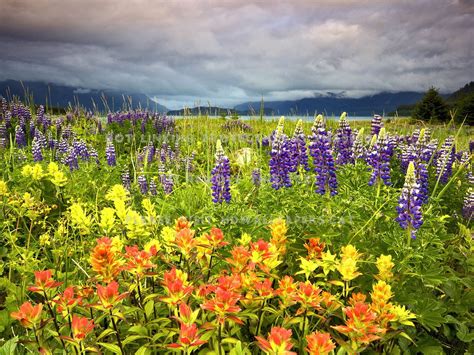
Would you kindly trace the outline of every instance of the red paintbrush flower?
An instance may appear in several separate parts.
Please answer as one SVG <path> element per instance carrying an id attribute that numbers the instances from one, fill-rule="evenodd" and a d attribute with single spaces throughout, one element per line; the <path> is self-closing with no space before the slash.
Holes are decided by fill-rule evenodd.
<path id="1" fill-rule="evenodd" d="M 175 306 L 181 303 L 186 301 L 187 297 L 191 294 L 193 290 L 193 286 L 191 286 L 187 280 L 187 274 L 173 267 L 170 271 L 164 273 L 164 280 L 162 284 L 168 296 L 160 298 L 162 301 L 171 305 Z"/>
<path id="2" fill-rule="evenodd" d="M 35 278 L 35 285 L 28 287 L 28 291 L 39 293 L 43 293 L 51 289 L 53 289 L 59 287 L 62 283 L 63 282 L 58 282 L 53 279 L 52 276 L 52 271 L 50 270 L 44 270 L 42 271 L 36 271 L 34 272 Z"/>
<path id="3" fill-rule="evenodd" d="M 335 330 L 348 336 L 357 347 L 361 344 L 368 344 L 375 340 L 380 339 L 380 336 L 384 334 L 386 330 L 377 324 L 377 314 L 371 310 L 369 305 L 363 302 L 359 302 L 350 307 L 345 307 L 343 310 L 346 317 L 345 325 L 337 326 L 332 326 Z"/>
<path id="4" fill-rule="evenodd" d="M 320 259 L 323 251 L 325 247 L 325 243 L 320 241 L 320 238 L 310 238 L 304 245 L 304 246 L 307 250 L 308 254 L 308 258 L 309 260 L 316 259 Z"/>
<path id="5" fill-rule="evenodd" d="M 192 223 L 188 221 L 186 217 L 182 216 L 175 220 L 175 229 L 178 233 L 179 232 L 183 229 L 187 228 L 190 229 L 192 225 Z"/>
<path id="6" fill-rule="evenodd" d="M 80 317 L 76 315 L 73 315 L 71 325 L 74 339 L 80 341 L 84 340 L 89 333 L 91 333 L 94 328 L 94 322 L 85 317 Z"/>
<path id="7" fill-rule="evenodd" d="M 188 257 L 193 250 L 195 249 L 198 244 L 198 240 L 194 238 L 194 231 L 188 228 L 184 228 L 179 231 L 176 236 L 174 243 L 179 249 L 183 256 Z"/>
<path id="8" fill-rule="evenodd" d="M 37 304 L 34 306 L 29 302 L 24 302 L 19 308 L 19 310 L 11 313 L 11 317 L 20 321 L 20 322 L 23 327 L 32 329 L 34 327 L 40 322 L 43 304 Z"/>
<path id="9" fill-rule="evenodd" d="M 294 279 L 290 276 L 286 275 L 278 282 L 279 288 L 274 292 L 281 298 L 283 306 L 289 306 L 295 303 L 295 295 L 297 288 L 297 284 L 294 283 Z"/>
<path id="10" fill-rule="evenodd" d="M 248 261 L 250 260 L 250 255 L 251 255 L 249 251 L 246 247 L 240 245 L 238 246 L 234 246 L 230 252 L 232 256 L 226 259 L 227 263 L 231 266 L 231 271 L 235 273 L 239 273 L 243 271 L 248 265 Z"/>
<path id="11" fill-rule="evenodd" d="M 267 354 L 274 355 L 296 355 L 296 352 L 292 352 L 290 351 L 293 346 L 291 339 L 292 331 L 279 327 L 272 327 L 270 333 L 266 339 L 262 337 L 256 335 L 257 342 L 257 346 L 263 351 Z"/>
<path id="12" fill-rule="evenodd" d="M 151 262 L 152 253 L 150 253 L 144 250 L 140 251 L 137 245 L 129 247 L 129 246 L 124 247 L 126 251 L 125 256 L 126 262 L 124 266 L 124 269 L 140 277 L 144 275 L 148 269 L 155 267 L 156 265 Z"/>
<path id="13" fill-rule="evenodd" d="M 242 324 L 243 322 L 234 314 L 240 312 L 241 308 L 237 304 L 241 297 L 240 294 L 233 291 L 226 290 L 222 288 L 218 287 L 216 290 L 212 299 L 206 301 L 201 305 L 202 309 L 207 310 L 216 314 L 217 319 L 220 324 L 224 324 L 224 323 L 227 318 L 232 320 L 237 323 Z"/>
<path id="14" fill-rule="evenodd" d="M 186 353 L 195 349 L 201 345 L 206 343 L 208 341 L 201 340 L 198 334 L 198 329 L 195 323 L 189 325 L 181 322 L 180 327 L 180 332 L 177 344 L 176 342 L 168 345 L 169 348 L 178 349 L 184 349 Z"/>
<path id="15" fill-rule="evenodd" d="M 63 314 L 63 316 L 67 316 L 68 313 L 69 315 L 74 307 L 82 302 L 82 298 L 80 297 L 74 297 L 74 287 L 70 286 L 70 287 L 66 288 L 63 293 L 57 296 L 53 301 L 57 306 L 57 310 Z"/>
<path id="16" fill-rule="evenodd" d="M 207 240 L 209 241 L 209 245 L 214 249 L 228 245 L 229 243 L 224 241 L 224 236 L 222 230 L 218 228 L 214 227 L 212 227 L 210 232 L 211 233 L 206 235 Z"/>
<path id="17" fill-rule="evenodd" d="M 298 283 L 298 288 L 294 296 L 293 301 L 300 303 L 301 307 L 297 312 L 297 314 L 301 314 L 305 310 L 316 308 L 314 309 L 321 309 L 320 304 L 322 300 L 321 289 L 314 285 L 309 281 L 303 282 Z"/>
<path id="18" fill-rule="evenodd" d="M 99 300 L 99 306 L 105 309 L 109 309 L 115 306 L 120 302 L 126 297 L 128 296 L 128 292 L 123 293 L 119 295 L 119 284 L 115 281 L 113 281 L 106 286 L 97 285 L 97 293 Z"/>
<path id="19" fill-rule="evenodd" d="M 332 341 L 329 333 L 314 332 L 306 336 L 306 338 L 308 345 L 306 351 L 311 355 L 326 355 L 330 353 L 335 347 L 335 345 Z"/>

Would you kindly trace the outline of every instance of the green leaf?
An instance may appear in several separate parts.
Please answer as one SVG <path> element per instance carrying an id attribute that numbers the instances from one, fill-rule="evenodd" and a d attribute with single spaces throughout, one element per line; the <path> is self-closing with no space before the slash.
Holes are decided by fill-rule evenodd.
<path id="1" fill-rule="evenodd" d="M 16 347 L 17 347 L 18 338 L 17 336 L 15 337 L 10 339 L 1 346 L 3 347 L 0 347 L 0 355 L 8 355 L 15 354 Z"/>
<path id="2" fill-rule="evenodd" d="M 140 335 L 147 336 L 148 335 L 148 331 L 147 328 L 142 325 L 137 325 L 130 327 L 128 330 L 129 333 L 135 333 Z"/>
<path id="3" fill-rule="evenodd" d="M 135 353 L 135 355 L 147 355 L 151 354 L 151 350 L 146 346 L 143 346 L 139 348 Z"/>
<path id="4" fill-rule="evenodd" d="M 114 353 L 115 354 L 119 354 L 121 355 L 122 353 L 118 345 L 106 343 L 103 343 L 99 342 L 98 344 L 104 348 Z"/>
<path id="5" fill-rule="evenodd" d="M 97 337 L 97 341 L 111 334 L 115 333 L 115 331 L 113 329 L 109 328 L 107 329 L 106 329 Z"/>
<path id="6" fill-rule="evenodd" d="M 122 342 L 123 346 L 124 346 L 137 340 L 142 339 L 151 339 L 150 337 L 141 335 L 129 335 L 131 336 L 127 336 Z"/>
<path id="7" fill-rule="evenodd" d="M 154 302 L 155 301 L 151 300 L 146 303 L 144 308 L 145 312 L 145 313 L 148 319 L 153 313 L 154 307 Z"/>

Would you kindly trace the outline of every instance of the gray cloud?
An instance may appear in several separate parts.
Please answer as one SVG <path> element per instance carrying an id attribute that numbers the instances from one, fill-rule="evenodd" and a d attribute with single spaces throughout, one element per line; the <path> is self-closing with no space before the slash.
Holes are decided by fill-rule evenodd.
<path id="1" fill-rule="evenodd" d="M 0 7 L 0 79 L 42 80 L 86 88 L 106 88 L 142 92 L 156 96 L 163 104 L 174 107 L 197 102 L 230 105 L 244 101 L 258 99 L 262 93 L 267 100 L 306 97 L 329 91 L 345 91 L 348 96 L 358 96 L 381 91 L 424 90 L 432 84 L 444 91 L 454 90 L 474 77 L 474 41 L 471 33 L 474 28 L 474 4 L 470 0 L 370 1 L 343 0 L 301 1 L 266 0 L 254 1 L 223 0 L 219 1 L 127 0 L 1 0 Z"/>

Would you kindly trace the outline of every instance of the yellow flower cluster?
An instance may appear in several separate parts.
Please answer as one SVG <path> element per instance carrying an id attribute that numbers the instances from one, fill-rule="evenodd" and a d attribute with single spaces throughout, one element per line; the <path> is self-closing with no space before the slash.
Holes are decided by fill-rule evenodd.
<path id="1" fill-rule="evenodd" d="M 379 274 L 376 276 L 379 280 L 388 281 L 393 277 L 392 268 L 394 267 L 394 263 L 392 261 L 392 256 L 390 255 L 382 255 L 377 259 L 376 264 Z"/>
<path id="2" fill-rule="evenodd" d="M 358 270 L 357 263 L 360 257 L 360 255 L 354 246 L 350 245 L 341 248 L 341 259 L 337 267 L 337 269 L 341 275 L 343 281 L 350 281 L 362 274 Z"/>
<path id="3" fill-rule="evenodd" d="M 92 225 L 92 218 L 83 210 L 82 206 L 78 203 L 73 203 L 70 207 L 70 216 L 72 225 L 76 227 L 81 235 L 85 235 L 90 233 L 90 229 Z"/>
<path id="4" fill-rule="evenodd" d="M 8 187 L 5 181 L 1 180 L 0 181 L 0 197 L 7 196 L 9 192 Z"/>
<path id="5" fill-rule="evenodd" d="M 51 161 L 48 165 L 47 171 L 45 172 L 40 164 L 38 163 L 34 165 L 25 165 L 22 170 L 22 176 L 29 178 L 35 181 L 38 181 L 44 178 L 46 178 L 50 181 L 56 186 L 61 187 L 66 185 L 67 179 L 64 173 L 60 169 L 57 163 Z"/>

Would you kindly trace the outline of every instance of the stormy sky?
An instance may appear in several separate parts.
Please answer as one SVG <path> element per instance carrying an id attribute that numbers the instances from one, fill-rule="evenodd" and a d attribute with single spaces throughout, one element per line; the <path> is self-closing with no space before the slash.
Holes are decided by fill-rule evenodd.
<path id="1" fill-rule="evenodd" d="M 96 88 L 145 93 L 158 98 L 159 102 L 171 108 L 198 103 L 205 104 L 232 105 L 264 96 L 266 100 L 302 98 L 328 92 L 343 93 L 347 96 L 359 96 L 384 91 L 423 91 L 433 85 L 443 92 L 450 92 L 474 79 L 474 0 L 263 0 L 259 1 L 225 0 L 0 0 L 0 79 L 36 80 L 71 85 L 82 89 Z"/>

